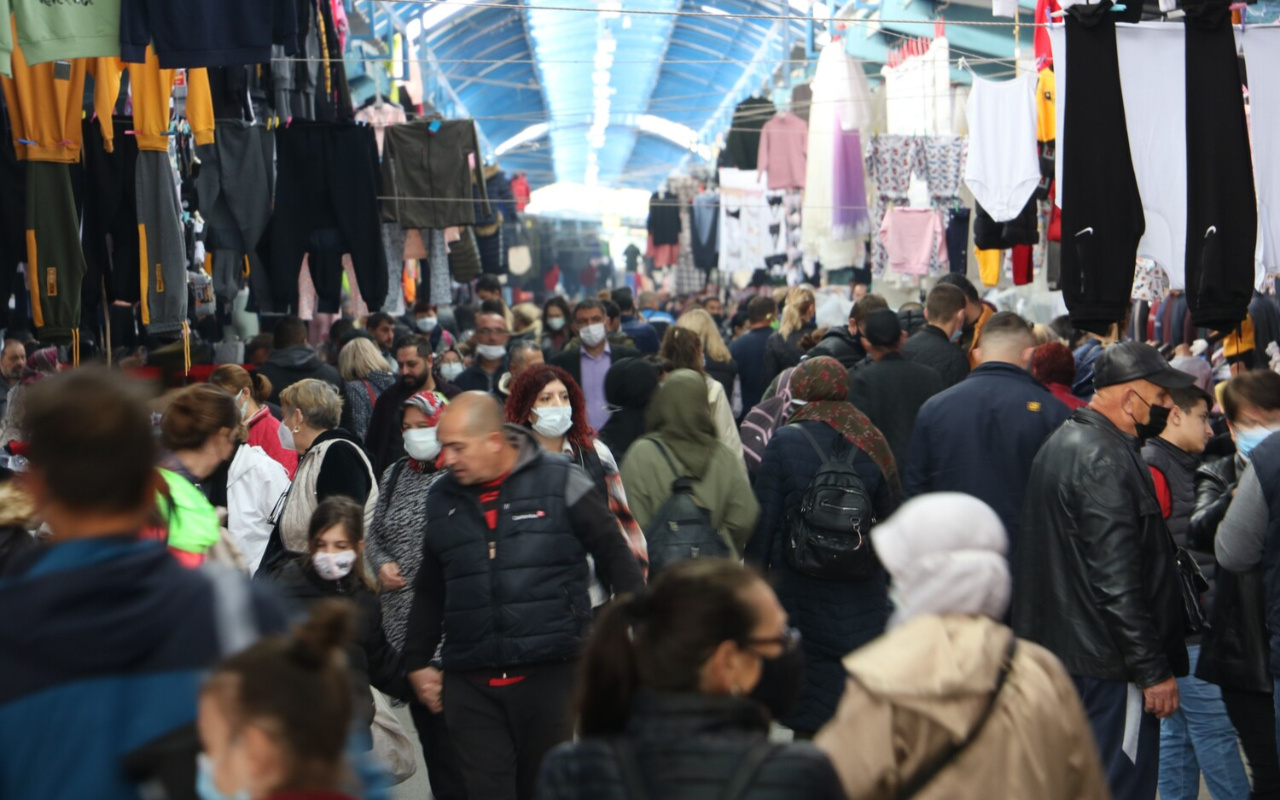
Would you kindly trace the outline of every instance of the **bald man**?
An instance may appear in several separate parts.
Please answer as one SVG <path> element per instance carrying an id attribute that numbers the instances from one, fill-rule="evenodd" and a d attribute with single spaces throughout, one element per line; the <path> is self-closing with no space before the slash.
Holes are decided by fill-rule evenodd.
<path id="1" fill-rule="evenodd" d="M 1018 635 L 1052 650 L 1073 677 L 1091 723 L 1115 800 L 1151 800 L 1156 796 L 1160 722 L 1179 708 L 1177 678 L 1188 674 L 1181 592 L 1173 548 L 1148 470 L 1139 454 L 1140 441 L 1160 435 L 1171 408 L 1170 390 L 1192 386 L 1194 377 L 1173 369 L 1153 346 L 1129 341 L 1106 348 L 1095 363 L 1095 395 L 1088 407 L 1079 410 L 1046 441 L 1031 466 L 1022 521 L 1024 541 L 1015 554 L 1013 625 Z"/>
<path id="2" fill-rule="evenodd" d="M 549 749 L 572 738 L 571 704 L 576 660 L 592 620 L 587 555 L 593 556 L 597 575 L 615 594 L 643 590 L 643 574 L 602 494 L 587 473 L 562 455 L 545 453 L 527 429 L 504 424 L 501 407 L 489 393 L 466 392 L 457 396 L 443 413 L 437 429 L 446 475 L 433 485 L 426 500 L 429 525 L 404 651 L 410 679 L 422 702 L 438 714 L 443 709 L 469 796 L 497 800 L 521 800 L 532 797 L 541 760 Z M 443 637 L 439 660 L 433 660 Z"/>

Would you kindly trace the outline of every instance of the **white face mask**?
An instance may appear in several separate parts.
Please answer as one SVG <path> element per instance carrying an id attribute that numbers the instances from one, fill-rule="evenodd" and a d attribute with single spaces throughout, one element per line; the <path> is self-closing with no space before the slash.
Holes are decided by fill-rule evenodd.
<path id="1" fill-rule="evenodd" d="M 459 362 L 450 362 L 442 365 L 440 369 L 442 377 L 446 380 L 451 382 L 457 379 L 463 373 L 465 369 L 463 364 Z"/>
<path id="2" fill-rule="evenodd" d="M 436 317 L 424 317 L 416 319 L 416 325 L 419 331 L 426 333 L 430 333 L 436 328 L 438 321 Z"/>
<path id="3" fill-rule="evenodd" d="M 579 333 L 582 341 L 587 347 L 596 347 L 606 339 L 606 331 L 603 323 L 596 323 L 598 324 L 589 325 L 581 329 Z"/>
<path id="4" fill-rule="evenodd" d="M 542 435 L 549 438 L 562 437 L 573 425 L 571 406 L 547 406 L 533 409 L 535 418 L 532 424 L 533 430 Z"/>
<path id="5" fill-rule="evenodd" d="M 565 324 L 565 318 L 561 317 L 547 318 L 547 324 L 550 330 L 558 332 L 564 328 Z"/>
<path id="6" fill-rule="evenodd" d="M 289 428 L 287 422 L 282 422 L 278 428 L 278 436 L 280 444 L 285 450 L 294 451 L 297 449 L 294 435 L 295 431 Z"/>
<path id="7" fill-rule="evenodd" d="M 246 390 L 241 390 L 236 396 L 235 400 L 239 409 L 242 421 L 247 421 L 249 417 L 249 409 L 247 403 L 247 398 L 244 397 Z"/>
<path id="8" fill-rule="evenodd" d="M 322 578 L 329 580 L 338 580 L 350 574 L 358 557 L 354 550 L 349 550 L 336 553 L 314 553 L 312 560 L 317 573 Z"/>
<path id="9" fill-rule="evenodd" d="M 433 463 L 440 451 L 436 428 L 412 428 L 404 430 L 403 437 L 405 451 L 411 458 L 423 463 Z"/>
<path id="10" fill-rule="evenodd" d="M 490 345 L 482 344 L 477 347 L 477 354 L 485 360 L 496 361 L 500 360 L 506 356 L 506 348 L 502 345 Z"/>

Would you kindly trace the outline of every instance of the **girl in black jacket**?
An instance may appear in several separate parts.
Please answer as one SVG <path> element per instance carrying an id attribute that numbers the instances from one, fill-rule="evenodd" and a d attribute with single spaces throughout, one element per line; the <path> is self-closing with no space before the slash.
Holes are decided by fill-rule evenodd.
<path id="1" fill-rule="evenodd" d="M 392 697 L 408 701 L 414 696 L 406 677 L 400 653 L 387 642 L 383 629 L 380 603 L 363 569 L 364 508 L 347 497 L 335 496 L 320 503 L 310 522 L 308 554 L 287 561 L 272 579 L 284 594 L 309 607 L 320 599 L 337 597 L 349 599 L 354 605 L 357 615 L 354 643 L 348 648 L 348 664 L 358 703 L 356 714 L 365 718 L 365 728 L 372 720 L 375 711 L 370 686 Z"/>
<path id="2" fill-rule="evenodd" d="M 771 744 L 768 739 L 770 714 L 779 715 L 797 691 L 800 668 L 798 642 L 775 595 L 757 573 L 724 559 L 682 561 L 667 567 L 655 581 L 647 597 L 623 596 L 608 606 L 599 619 L 580 662 L 578 722 L 581 740 L 560 746 L 545 758 L 535 796 L 539 800 L 622 800 L 643 796 L 676 800 L 725 798 L 727 786 L 746 779 L 731 796 L 744 800 L 837 800 L 845 795 L 827 758 L 809 743 Z"/>

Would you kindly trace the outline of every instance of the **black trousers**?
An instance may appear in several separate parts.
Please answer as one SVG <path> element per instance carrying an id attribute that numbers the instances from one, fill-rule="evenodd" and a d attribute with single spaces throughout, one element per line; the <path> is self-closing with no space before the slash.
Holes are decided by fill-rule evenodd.
<path id="1" fill-rule="evenodd" d="M 1240 85 L 1241 81 L 1228 0 L 1187 4 L 1185 26 L 1187 174 L 1188 184 L 1186 271 L 1186 294 L 1194 325 L 1221 330 L 1232 329 L 1244 319 L 1253 293 L 1257 214 L 1250 145 Z"/>
<path id="2" fill-rule="evenodd" d="M 1122 749 L 1126 724 L 1128 684 L 1121 681 L 1109 681 L 1086 677 L 1072 676 L 1093 731 L 1104 771 L 1114 800 L 1155 800 L 1158 780 L 1160 733 L 1160 722 L 1154 715 L 1141 710 L 1139 704 L 1138 735 L 1136 759 L 1131 761 Z"/>
<path id="3" fill-rule="evenodd" d="M 1145 230 L 1145 219 L 1130 154 L 1117 55 L 1115 21 L 1110 0 L 1098 4 L 1072 6 L 1066 16 L 1067 90 L 1063 136 L 1069 144 L 1063 153 L 1063 167 L 1061 288 L 1074 326 L 1105 336 L 1111 325 L 1124 319 L 1131 293 L 1137 246 Z"/>
<path id="4" fill-rule="evenodd" d="M 422 748 L 433 797 L 437 800 L 464 800 L 467 796 L 457 756 L 444 714 L 433 714 L 425 705 L 414 701 L 409 708 Z"/>
<path id="5" fill-rule="evenodd" d="M 313 232 L 324 228 L 339 232 L 341 238 L 340 253 L 350 253 L 362 297 L 371 311 L 380 309 L 386 297 L 388 274 L 381 236 L 376 142 L 372 128 L 344 124 L 295 122 L 276 131 L 277 164 L 275 209 L 271 220 L 269 258 L 273 308 L 260 310 L 282 313 L 289 307 L 297 309 L 298 279 L 303 255 L 311 244 Z"/>
<path id="6" fill-rule="evenodd" d="M 1272 695 L 1264 693 L 1240 691 L 1222 688 L 1222 696 L 1230 719 L 1236 731 L 1247 759 L 1252 781 L 1251 800 L 1280 800 L 1280 757 L 1277 752 L 1275 713 Z"/>
<path id="7" fill-rule="evenodd" d="M 445 673 L 444 694 L 444 712 L 469 797 L 479 800 L 529 800 L 533 796 L 542 759 L 555 745 L 572 739 L 571 704 L 575 681 L 575 662 L 538 665 L 504 673 Z M 513 676 L 525 677 L 517 682 L 509 682 Z"/>

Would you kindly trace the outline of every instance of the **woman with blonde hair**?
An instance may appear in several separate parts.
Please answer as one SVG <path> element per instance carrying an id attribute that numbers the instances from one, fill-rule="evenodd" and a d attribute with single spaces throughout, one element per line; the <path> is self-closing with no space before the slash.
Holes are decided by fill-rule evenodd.
<path id="1" fill-rule="evenodd" d="M 297 473 L 261 562 L 259 570 L 271 576 L 293 557 L 307 552 L 309 523 L 316 508 L 328 496 L 343 495 L 361 504 L 370 518 L 378 498 L 378 489 L 373 467 L 363 448 L 353 435 L 339 427 L 343 402 L 335 388 L 319 379 L 305 379 L 286 388 L 280 395 L 283 421 L 279 430 L 282 446 L 300 453 Z"/>
<path id="2" fill-rule="evenodd" d="M 708 407 L 714 423 L 717 439 L 734 454 L 745 472 L 742 444 L 729 401 L 719 381 L 709 375 L 705 365 L 702 341 L 696 332 L 678 324 L 668 328 L 659 352 L 659 357 L 668 360 L 674 369 L 689 369 L 701 376 L 706 383 Z"/>
<path id="3" fill-rule="evenodd" d="M 805 286 L 795 286 L 788 292 L 777 332 L 770 337 L 766 344 L 764 360 L 764 382 L 768 384 L 785 369 L 799 365 L 803 352 L 799 344 L 805 335 L 816 329 L 816 298 L 812 288 Z"/>
<path id="4" fill-rule="evenodd" d="M 338 366 L 343 383 L 342 387 L 343 407 L 341 426 L 362 441 L 366 438 L 376 402 L 382 392 L 394 385 L 398 377 L 387 369 L 387 363 L 372 340 L 362 337 L 358 337 L 345 344 L 339 353 Z"/>
<path id="5" fill-rule="evenodd" d="M 741 394 L 737 376 L 737 365 L 722 338 L 718 327 L 710 313 L 701 308 L 692 308 L 679 317 L 676 326 L 695 332 L 701 340 L 705 364 L 705 371 L 721 384 L 725 393 L 731 400 L 731 406 L 735 419 L 741 415 Z"/>
<path id="6" fill-rule="evenodd" d="M 535 304 L 531 302 L 519 303 L 512 308 L 513 331 L 511 337 L 512 341 L 519 339 L 527 339 L 541 346 L 542 328 L 542 310 Z"/>
<path id="7" fill-rule="evenodd" d="M 282 466 L 291 480 L 297 468 L 297 453 L 282 447 L 278 433 L 280 422 L 272 413 L 266 402 L 273 392 L 271 381 L 259 371 L 250 372 L 238 365 L 228 364 L 217 367 L 210 376 L 209 383 L 224 390 L 233 396 L 247 433 L 246 443 L 260 448 L 270 457 Z"/>

